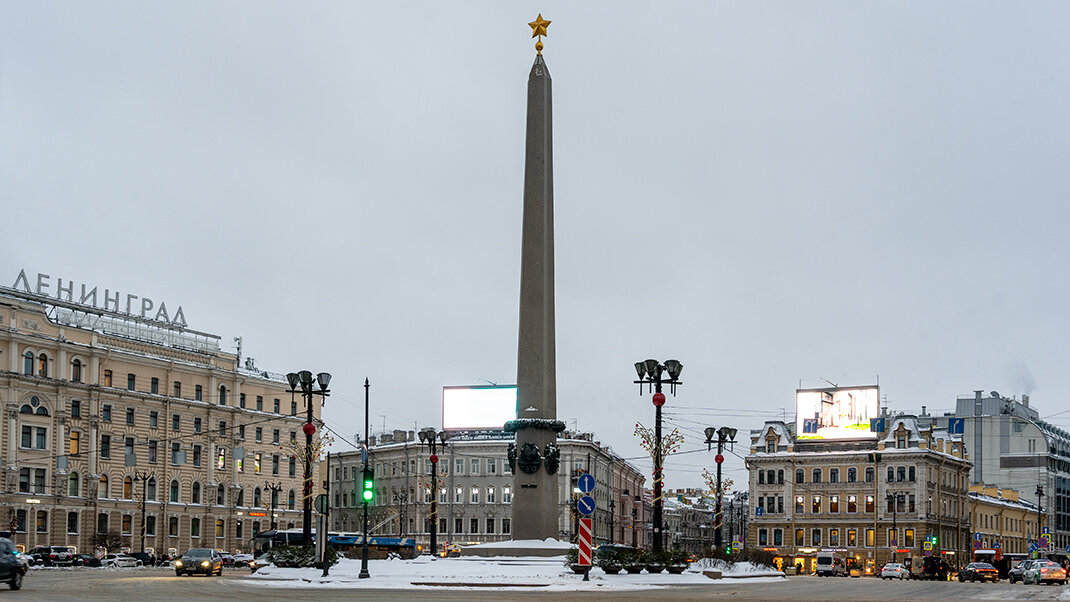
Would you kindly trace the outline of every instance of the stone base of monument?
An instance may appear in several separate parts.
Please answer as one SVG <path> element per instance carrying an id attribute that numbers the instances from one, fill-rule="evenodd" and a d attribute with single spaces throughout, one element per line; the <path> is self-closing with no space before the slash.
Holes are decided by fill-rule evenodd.
<path id="1" fill-rule="evenodd" d="M 465 546 L 461 548 L 461 557 L 550 557 L 565 556 L 573 544 L 549 538 L 545 540 L 512 540 Z"/>

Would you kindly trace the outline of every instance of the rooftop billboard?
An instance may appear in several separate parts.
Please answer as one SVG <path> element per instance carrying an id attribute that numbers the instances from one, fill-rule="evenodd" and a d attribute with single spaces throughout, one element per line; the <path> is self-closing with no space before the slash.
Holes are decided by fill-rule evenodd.
<path id="1" fill-rule="evenodd" d="M 877 436 L 871 429 L 870 419 L 879 417 L 879 386 L 861 386 L 812 389 L 798 389 L 796 393 L 796 426 L 798 439 L 871 439 Z"/>
<path id="2" fill-rule="evenodd" d="M 516 419 L 517 387 L 513 385 L 488 385 L 486 386 L 451 386 L 443 387 L 442 417 L 442 429 L 447 430 L 502 429 L 506 422 Z"/>

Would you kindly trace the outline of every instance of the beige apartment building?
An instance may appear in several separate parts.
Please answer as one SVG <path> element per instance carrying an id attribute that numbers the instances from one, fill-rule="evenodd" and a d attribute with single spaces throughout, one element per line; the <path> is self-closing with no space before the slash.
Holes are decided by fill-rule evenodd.
<path id="1" fill-rule="evenodd" d="M 273 502 L 279 527 L 301 527 L 302 464 L 289 450 L 288 441 L 303 441 L 304 404 L 300 396 L 293 400 L 283 376 L 256 370 L 251 358 L 239 367 L 240 356 L 220 350 L 219 337 L 187 329 L 182 307 L 157 306 L 151 299 L 91 288 L 40 274 L 34 279 L 21 272 L 13 287 L 0 287 L 0 404 L 5 409 L 0 438 L 0 532 L 7 531 L 16 544 L 29 549 L 38 545 L 67 545 L 91 553 L 96 534 L 117 531 L 129 550 L 152 549 L 157 555 L 199 547 L 245 550 L 255 532 L 270 528 Z"/>
<path id="2" fill-rule="evenodd" d="M 995 557 L 998 549 L 999 556 L 1014 559 L 1025 559 L 1029 553 L 1029 544 L 1036 536 L 1038 521 L 1038 511 L 1035 505 L 1019 499 L 1019 492 L 1013 489 L 1001 488 L 991 485 L 977 484 L 969 486 L 969 515 L 974 534 L 973 547 L 973 555 L 989 560 L 988 556 Z"/>
<path id="3" fill-rule="evenodd" d="M 793 423 L 769 422 L 761 429 L 751 432 L 751 450 L 745 461 L 750 473 L 748 543 L 775 553 L 779 562 L 801 565 L 806 573 L 813 570 L 818 552 L 833 551 L 869 571 L 886 562 L 939 554 L 953 564 L 969 561 L 972 546 L 971 507 L 968 484 L 970 463 L 960 437 L 947 434 L 947 430 L 920 428 L 914 415 L 885 416 L 876 422 L 883 428 L 869 436 L 852 439 L 830 440 L 796 437 Z"/>

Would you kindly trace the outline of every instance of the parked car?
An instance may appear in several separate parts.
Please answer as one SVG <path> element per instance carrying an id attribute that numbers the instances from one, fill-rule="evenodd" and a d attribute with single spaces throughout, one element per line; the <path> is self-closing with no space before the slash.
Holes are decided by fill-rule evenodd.
<path id="1" fill-rule="evenodd" d="M 33 559 L 35 565 L 48 566 L 70 566 L 73 562 L 73 552 L 67 546 L 39 546 L 30 550 L 29 554 Z"/>
<path id="2" fill-rule="evenodd" d="M 1033 564 L 1023 575 L 1023 583 L 1059 583 L 1063 585 L 1067 584 L 1068 579 L 1066 570 L 1060 565 L 1054 561 L 1041 560 Z"/>
<path id="3" fill-rule="evenodd" d="M 156 566 L 156 559 L 154 555 L 146 552 L 133 552 L 128 555 L 139 560 L 142 566 Z"/>
<path id="4" fill-rule="evenodd" d="M 999 578 L 999 572 L 993 565 L 983 562 L 975 562 L 968 564 L 960 569 L 958 573 L 958 580 L 961 582 L 970 581 L 974 582 L 981 581 L 991 581 L 998 584 Z"/>
<path id="5" fill-rule="evenodd" d="M 194 574 L 201 573 L 207 576 L 216 575 L 222 575 L 223 568 L 221 555 L 215 550 L 207 548 L 191 548 L 180 558 L 175 561 L 174 566 L 176 572 L 176 576 L 181 576 L 185 574 Z"/>
<path id="6" fill-rule="evenodd" d="M 101 567 L 102 563 L 100 559 L 93 555 L 87 554 L 75 554 L 74 566 L 97 567 Z"/>
<path id="7" fill-rule="evenodd" d="M 142 566 L 142 562 L 136 558 L 133 557 L 126 554 L 107 554 L 100 559 L 102 567 L 133 567 Z"/>
<path id="8" fill-rule="evenodd" d="M 271 564 L 271 562 L 268 558 L 268 554 L 265 553 L 259 556 L 255 559 L 250 562 L 249 565 L 251 572 L 254 573 L 259 569 Z"/>
<path id="9" fill-rule="evenodd" d="M 1021 561 L 1009 571 L 1008 578 L 1009 582 L 1013 584 L 1018 581 L 1022 581 L 1024 576 L 1024 572 L 1029 569 L 1032 565 L 1039 561 L 1032 559 L 1027 559 Z"/>
<path id="10" fill-rule="evenodd" d="M 12 541 L 6 538 L 0 538 L 0 581 L 7 581 L 12 590 L 17 590 L 21 588 L 23 583 L 23 579 L 27 571 L 27 567 L 22 560 L 19 559 L 20 554 Z"/>
<path id="11" fill-rule="evenodd" d="M 818 576 L 845 576 L 845 570 L 841 560 L 832 552 L 820 552 L 817 556 L 815 574 Z"/>
<path id="12" fill-rule="evenodd" d="M 254 561 L 254 556 L 251 554 L 240 553 L 233 556 L 235 566 L 238 567 L 248 566 L 250 562 Z"/>
<path id="13" fill-rule="evenodd" d="M 934 556 L 928 556 L 923 559 L 920 567 L 916 567 L 912 573 L 911 577 L 917 579 L 947 581 L 951 572 L 951 567 L 945 562 L 939 558 Z"/>
<path id="14" fill-rule="evenodd" d="M 234 556 L 224 551 L 218 550 L 216 551 L 219 552 L 224 567 L 230 567 L 234 566 L 235 562 Z"/>
<path id="15" fill-rule="evenodd" d="M 879 576 L 883 579 L 897 578 L 901 580 L 906 579 L 910 577 L 910 572 L 903 564 L 890 562 L 884 565 Z"/>

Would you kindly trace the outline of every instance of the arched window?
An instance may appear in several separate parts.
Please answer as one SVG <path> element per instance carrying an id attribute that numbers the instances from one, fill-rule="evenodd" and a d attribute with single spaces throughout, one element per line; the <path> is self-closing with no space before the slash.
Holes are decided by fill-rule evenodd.
<path id="1" fill-rule="evenodd" d="M 258 486 L 254 489 L 253 502 L 253 507 L 261 507 L 261 490 Z"/>
<path id="2" fill-rule="evenodd" d="M 25 375 L 34 375 L 34 355 L 32 351 L 26 351 L 24 355 L 24 366 L 23 370 Z"/>
<path id="3" fill-rule="evenodd" d="M 48 377 L 48 358 L 45 353 L 41 352 L 39 356 L 38 361 L 38 375 L 42 377 Z"/>
<path id="4" fill-rule="evenodd" d="M 126 476 L 123 481 L 122 495 L 122 499 L 132 499 L 133 495 L 133 481 L 130 476 Z"/>
<path id="5" fill-rule="evenodd" d="M 76 358 L 72 361 L 71 370 L 71 382 L 82 382 L 82 364 L 81 360 Z"/>
<path id="6" fill-rule="evenodd" d="M 291 489 L 288 493 L 288 510 L 294 510 L 295 506 L 295 492 Z"/>
<path id="7" fill-rule="evenodd" d="M 219 391 L 219 405 L 226 405 L 227 401 L 227 391 L 226 386 L 220 384 Z"/>
<path id="8" fill-rule="evenodd" d="M 146 488 L 146 499 L 148 500 L 155 501 L 157 498 L 157 484 L 154 476 L 147 481 Z"/>
<path id="9" fill-rule="evenodd" d="M 99 481 L 99 485 L 98 498 L 105 498 L 109 497 L 109 480 L 107 474 L 102 474 Z"/>
<path id="10" fill-rule="evenodd" d="M 33 414 L 33 409 L 29 404 L 25 404 L 20 407 L 20 413 L 25 414 Z"/>
<path id="11" fill-rule="evenodd" d="M 201 504 L 201 487 L 198 482 L 194 482 L 192 486 L 191 495 L 191 502 L 194 504 Z"/>
<path id="12" fill-rule="evenodd" d="M 215 537 L 219 539 L 223 539 L 225 532 L 225 523 L 223 519 L 217 519 L 216 522 Z"/>
<path id="13" fill-rule="evenodd" d="M 244 506 L 244 490 L 242 489 L 238 489 L 237 496 L 236 505 L 239 506 Z"/>
<path id="14" fill-rule="evenodd" d="M 46 408 L 43 404 L 36 409 L 35 414 L 38 415 L 48 416 L 49 414 L 47 407 Z"/>
<path id="15" fill-rule="evenodd" d="M 169 518 L 168 525 L 168 535 L 171 537 L 178 537 L 179 525 L 178 518 L 174 516 Z"/>
<path id="16" fill-rule="evenodd" d="M 177 480 L 172 480 L 170 484 L 170 494 L 169 498 L 170 502 L 178 502 L 180 490 L 179 489 L 179 484 Z"/>
<path id="17" fill-rule="evenodd" d="M 80 481 L 79 476 L 77 472 L 72 472 L 68 478 L 68 496 L 73 497 L 79 497 Z"/>
<path id="18" fill-rule="evenodd" d="M 216 505 L 221 506 L 225 505 L 225 487 L 223 484 L 219 484 L 217 488 L 217 492 Z"/>

